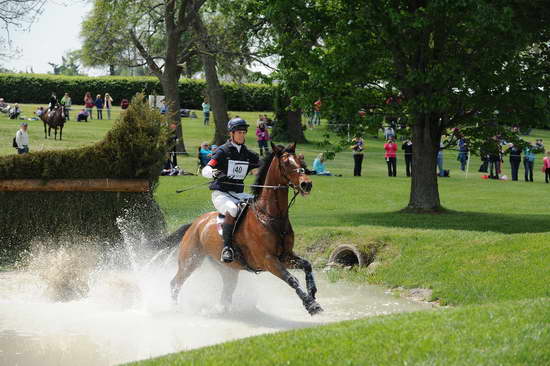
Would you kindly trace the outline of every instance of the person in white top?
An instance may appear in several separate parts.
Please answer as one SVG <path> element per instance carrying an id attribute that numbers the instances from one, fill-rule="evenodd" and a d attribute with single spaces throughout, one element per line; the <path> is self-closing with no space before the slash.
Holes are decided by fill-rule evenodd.
<path id="1" fill-rule="evenodd" d="M 27 130 L 28 129 L 28 125 L 25 121 L 20 125 L 20 129 L 16 132 L 15 141 L 17 145 L 17 148 L 18 154 L 24 154 L 29 152 L 29 138 Z"/>

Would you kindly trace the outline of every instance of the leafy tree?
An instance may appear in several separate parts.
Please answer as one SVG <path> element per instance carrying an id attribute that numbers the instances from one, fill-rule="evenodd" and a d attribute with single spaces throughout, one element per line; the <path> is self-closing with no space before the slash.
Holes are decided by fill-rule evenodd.
<path id="1" fill-rule="evenodd" d="M 485 135 L 493 134 L 501 125 L 542 122 L 548 109 L 547 49 L 549 12 L 544 1 L 486 0 L 396 0 L 390 1 L 368 0 L 298 0 L 291 2 L 283 0 L 267 0 L 258 5 L 261 12 L 276 29 L 278 50 L 282 57 L 280 65 L 281 77 L 300 91 L 300 97 L 294 100 L 303 106 L 309 106 L 312 100 L 322 97 L 324 109 L 352 116 L 361 107 L 373 102 L 367 96 L 361 104 L 360 92 L 368 91 L 371 96 L 381 95 L 376 104 L 386 115 L 399 117 L 411 130 L 414 147 L 413 170 L 408 208 L 415 211 L 439 210 L 441 206 L 436 175 L 436 156 L 443 135 L 450 127 L 465 126 L 464 131 L 487 131 Z"/>
<path id="2" fill-rule="evenodd" d="M 68 75 L 70 76 L 81 75 L 79 71 L 80 65 L 80 60 L 81 54 L 79 50 L 75 50 L 69 51 L 62 57 L 62 63 L 59 65 L 51 62 L 47 63 L 53 68 L 53 74 L 60 75 Z"/>

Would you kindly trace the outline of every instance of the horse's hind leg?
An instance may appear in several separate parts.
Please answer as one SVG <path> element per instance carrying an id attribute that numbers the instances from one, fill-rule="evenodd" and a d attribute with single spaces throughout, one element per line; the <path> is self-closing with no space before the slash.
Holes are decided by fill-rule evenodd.
<path id="1" fill-rule="evenodd" d="M 291 274 L 280 261 L 276 258 L 272 258 L 267 264 L 269 271 L 286 282 L 288 285 L 294 289 L 299 297 L 302 301 L 304 306 L 310 315 L 314 315 L 323 311 L 321 307 L 311 295 L 304 292 L 300 286 L 298 279 Z"/>
<path id="2" fill-rule="evenodd" d="M 175 276 L 170 283 L 171 287 L 171 294 L 173 302 L 177 304 L 178 300 L 179 293 L 183 284 L 188 277 L 198 268 L 204 259 L 204 255 L 196 250 L 192 250 L 192 248 L 182 247 L 178 262 L 178 270 Z"/>
<path id="3" fill-rule="evenodd" d="M 314 278 L 311 264 L 306 260 L 296 255 L 292 254 L 289 259 L 288 263 L 290 267 L 298 269 L 302 269 L 305 273 L 306 284 L 308 295 L 315 299 L 315 294 L 316 296 L 317 289 Z"/>
<path id="4" fill-rule="evenodd" d="M 48 136 L 47 135 L 47 126 L 45 122 L 44 123 L 44 128 L 45 138 L 46 140 Z"/>

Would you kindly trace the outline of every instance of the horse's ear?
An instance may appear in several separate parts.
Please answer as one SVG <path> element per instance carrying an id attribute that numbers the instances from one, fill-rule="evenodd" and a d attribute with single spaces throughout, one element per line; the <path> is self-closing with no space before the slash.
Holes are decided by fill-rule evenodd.
<path id="1" fill-rule="evenodd" d="M 294 143 L 288 146 L 287 149 L 292 152 L 294 153 L 296 149 L 296 142 L 294 142 Z"/>
<path id="2" fill-rule="evenodd" d="M 274 144 L 273 143 L 272 141 L 271 144 L 271 148 L 273 152 L 278 153 L 280 151 L 278 147 Z"/>

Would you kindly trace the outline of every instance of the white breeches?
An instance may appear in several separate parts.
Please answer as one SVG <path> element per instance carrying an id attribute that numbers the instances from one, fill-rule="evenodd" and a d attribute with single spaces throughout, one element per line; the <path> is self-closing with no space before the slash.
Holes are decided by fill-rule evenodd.
<path id="1" fill-rule="evenodd" d="M 253 196 L 247 193 L 239 193 L 231 192 L 231 196 L 227 193 L 220 191 L 212 191 L 212 201 L 217 211 L 223 215 L 228 214 L 233 217 L 237 217 L 239 209 L 238 205 L 239 199 L 253 198 Z"/>

